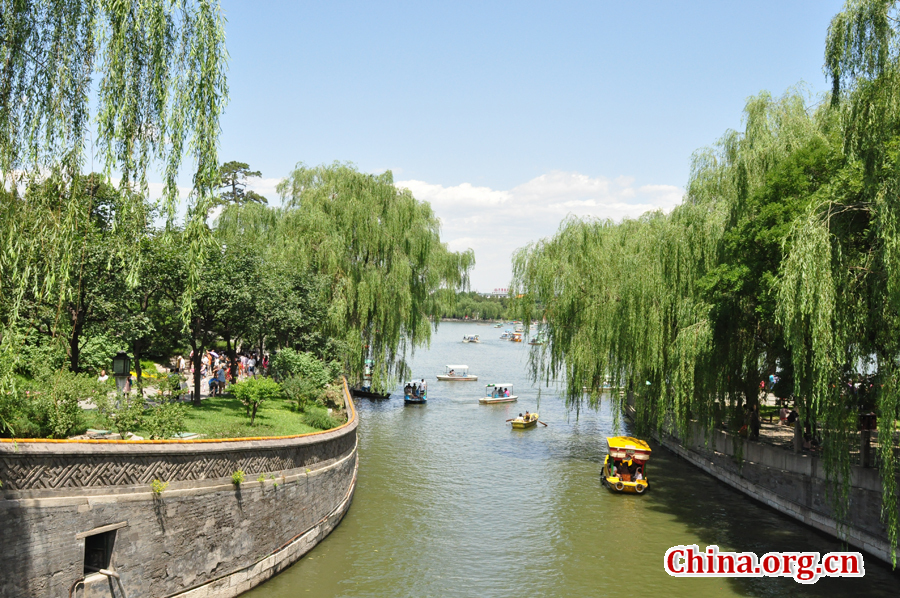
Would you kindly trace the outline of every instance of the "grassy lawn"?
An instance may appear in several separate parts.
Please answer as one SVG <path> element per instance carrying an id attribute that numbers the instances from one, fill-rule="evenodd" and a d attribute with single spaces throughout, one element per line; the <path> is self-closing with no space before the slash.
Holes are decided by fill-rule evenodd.
<path id="1" fill-rule="evenodd" d="M 186 431 L 203 434 L 211 438 L 227 438 L 261 436 L 285 436 L 319 431 L 303 422 L 303 413 L 296 410 L 296 405 L 284 400 L 267 401 L 257 413 L 253 426 L 250 426 L 245 407 L 235 398 L 224 396 L 204 399 L 200 407 L 190 406 L 185 421 Z"/>
<path id="2" fill-rule="evenodd" d="M 185 420 L 185 432 L 202 434 L 209 438 L 229 438 L 271 436 L 286 436 L 320 431 L 304 423 L 304 413 L 297 411 L 296 404 L 285 400 L 275 400 L 264 403 L 257 415 L 253 426 L 250 426 L 245 407 L 236 399 L 226 394 L 225 396 L 204 399 L 200 407 L 195 407 L 190 403 L 185 403 L 188 408 Z M 99 429 L 105 428 L 95 410 L 83 412 L 83 427 Z M 136 434 L 148 438 L 146 430 L 137 429 Z"/>

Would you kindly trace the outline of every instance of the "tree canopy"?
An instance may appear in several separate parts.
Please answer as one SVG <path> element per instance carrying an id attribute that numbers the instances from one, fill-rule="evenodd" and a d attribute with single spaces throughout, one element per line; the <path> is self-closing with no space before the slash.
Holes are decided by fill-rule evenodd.
<path id="1" fill-rule="evenodd" d="M 79 300 L 89 257 L 96 258 L 89 268 L 137 285 L 141 269 L 141 253 L 132 250 L 141 243 L 147 214 L 148 168 L 159 163 L 165 175 L 164 212 L 171 227 L 179 198 L 175 181 L 186 153 L 196 165 L 186 227 L 190 268 L 181 307 L 189 309 L 192 292 L 197 286 L 200 257 L 211 238 L 205 219 L 218 178 L 217 144 L 220 118 L 226 100 L 224 20 L 217 3 L 204 0 L 141 0 L 133 2 L 74 0 L 67 2 L 0 0 L 0 239 L 0 305 L 4 305 L 0 342 L 0 394 L 13 391 L 13 373 L 21 347 L 24 303 L 58 305 L 49 325 L 56 333 L 65 330 L 66 304 L 82 312 L 88 297 Z M 110 234 L 102 251 L 88 244 L 84 234 L 102 199 L 95 189 L 84 193 L 82 166 L 96 154 L 100 157 L 108 186 L 110 177 L 119 177 L 117 203 L 106 207 Z"/>
<path id="2" fill-rule="evenodd" d="M 219 204 L 255 202 L 260 203 L 267 203 L 267 199 L 254 191 L 246 190 L 247 178 L 262 176 L 260 171 L 251 171 L 248 164 L 235 161 L 231 161 L 222 165 L 219 170 L 220 179 L 218 188 L 223 191 L 219 196 Z"/>
<path id="3" fill-rule="evenodd" d="M 320 298 L 328 307 L 323 324 L 325 333 L 338 341 L 338 352 L 351 375 L 361 375 L 366 358 L 372 358 L 377 366 L 372 383 L 381 387 L 405 372 L 405 353 L 429 342 L 431 322 L 456 295 L 439 291 L 463 288 L 474 259 L 471 252 L 457 253 L 449 251 L 439 237 L 439 222 L 428 204 L 416 200 L 408 190 L 396 188 L 390 171 L 380 175 L 361 173 L 351 165 L 338 163 L 310 168 L 301 164 L 278 186 L 285 204 L 280 209 L 254 204 L 227 207 L 217 225 L 223 240 L 255 239 L 258 250 L 274 268 L 307 272 L 321 277 Z"/>
<path id="4" fill-rule="evenodd" d="M 835 84 L 831 97 L 815 104 L 798 88 L 777 99 L 764 92 L 746 102 L 743 131 L 727 131 L 714 147 L 696 152 L 684 202 L 669 214 L 653 213 L 619 223 L 569 218 L 554 237 L 521 249 L 514 258 L 513 295 L 523 295 L 516 307 L 521 318 L 546 318 L 549 343 L 532 351 L 532 375 L 546 381 L 564 378 L 569 406 L 597 405 L 602 384 L 609 377 L 633 393 L 639 424 L 685 434 L 694 420 L 709 430 L 718 425 L 738 429 L 748 408 L 759 402 L 759 380 L 777 372 L 783 379 L 776 393 L 794 398 L 807 425 L 822 427 L 823 458 L 831 481 L 830 496 L 839 518 L 847 514 L 853 443 L 857 443 L 857 413 L 874 408 L 878 415 L 878 461 L 883 487 L 883 510 L 892 546 L 896 548 L 898 525 L 896 436 L 900 407 L 898 360 L 900 353 L 900 176 L 900 139 L 898 23 L 894 1 L 851 0 L 832 22 L 826 42 L 826 70 Z"/>

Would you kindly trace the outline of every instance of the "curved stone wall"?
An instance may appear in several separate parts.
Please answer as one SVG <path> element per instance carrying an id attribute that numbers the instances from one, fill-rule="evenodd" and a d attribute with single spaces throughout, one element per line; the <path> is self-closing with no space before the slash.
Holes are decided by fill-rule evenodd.
<path id="1" fill-rule="evenodd" d="M 349 506 L 355 486 L 357 463 L 357 417 L 345 383 L 344 390 L 349 422 L 334 430 L 294 437 L 201 441 L 0 441 L 0 557 L 5 567 L 0 579 L 0 596 L 67 596 L 74 585 L 73 596 L 120 596 L 119 581 L 103 573 L 85 573 L 85 546 L 90 551 L 102 546 L 111 553 L 108 569 L 116 574 L 129 598 L 175 596 L 235 596 L 264 581 L 302 556 L 337 524 Z M 245 482 L 238 487 L 231 482 L 232 472 L 245 471 Z M 158 495 L 150 488 L 153 479 L 169 483 Z"/>

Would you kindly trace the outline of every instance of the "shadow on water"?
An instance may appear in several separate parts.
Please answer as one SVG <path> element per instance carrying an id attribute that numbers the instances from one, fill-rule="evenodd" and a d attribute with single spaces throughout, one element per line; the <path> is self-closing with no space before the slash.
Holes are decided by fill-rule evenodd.
<path id="1" fill-rule="evenodd" d="M 748 551 L 762 555 L 771 551 L 787 552 L 816 551 L 822 553 L 856 549 L 844 547 L 834 538 L 800 523 L 745 495 L 707 474 L 656 443 L 650 443 L 654 450 L 652 461 L 653 488 L 644 498 L 649 509 L 674 518 L 682 523 L 705 544 L 698 546 L 701 551 L 711 544 L 719 545 L 720 551 Z M 864 590 L 865 596 L 882 597 L 896 597 L 900 592 L 900 573 L 873 557 L 864 555 L 866 578 L 821 578 L 814 584 L 804 585 L 787 578 L 726 578 L 729 585 L 738 593 L 750 596 L 850 596 Z"/>

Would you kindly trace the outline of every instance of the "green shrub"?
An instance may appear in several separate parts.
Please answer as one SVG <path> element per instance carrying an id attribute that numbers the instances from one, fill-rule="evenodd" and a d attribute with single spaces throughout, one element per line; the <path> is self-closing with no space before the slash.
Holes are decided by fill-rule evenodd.
<path id="1" fill-rule="evenodd" d="M 285 380 L 290 377 L 298 377 L 308 380 L 317 385 L 318 388 L 322 388 L 337 377 L 338 373 L 335 369 L 337 365 L 336 363 L 326 364 L 309 352 L 299 352 L 290 348 L 279 350 L 273 359 L 271 367 L 276 375 L 281 380 Z"/>
<path id="2" fill-rule="evenodd" d="M 134 432 L 144 425 L 146 402 L 142 395 L 134 395 L 126 397 L 117 396 L 113 400 L 105 393 L 97 397 L 94 401 L 104 426 L 114 430 L 124 436 L 129 432 Z"/>
<path id="3" fill-rule="evenodd" d="M 88 336 L 88 338 L 80 351 L 79 364 L 81 369 L 96 376 L 101 370 L 105 370 L 110 374 L 112 367 L 112 359 L 122 347 L 121 341 L 115 339 L 105 334 Z"/>
<path id="4" fill-rule="evenodd" d="M 68 367 L 68 359 L 64 348 L 60 343 L 45 340 L 37 336 L 37 342 L 32 342 L 34 335 L 28 341 L 22 344 L 17 367 L 17 372 L 29 378 L 38 379 L 46 379 L 50 377 L 56 372 Z"/>
<path id="5" fill-rule="evenodd" d="M 79 425 L 82 411 L 78 401 L 85 400 L 95 400 L 104 393 L 104 389 L 93 376 L 86 374 L 74 374 L 65 370 L 54 374 L 42 383 L 36 402 L 38 412 L 34 414 L 42 429 L 43 435 L 55 438 L 64 438 L 68 435 Z"/>
<path id="6" fill-rule="evenodd" d="M 185 376 L 181 374 L 172 372 L 168 374 L 162 375 L 157 379 L 155 383 L 157 390 L 157 394 L 160 399 L 170 401 L 180 399 L 182 395 L 188 391 L 181 386 L 186 380 Z"/>
<path id="7" fill-rule="evenodd" d="M 309 407 L 316 404 L 324 405 L 322 398 L 324 394 L 321 388 L 317 386 L 315 382 L 298 376 L 290 376 L 281 383 L 282 390 L 286 398 L 297 404 L 299 411 L 305 411 Z"/>
<path id="8" fill-rule="evenodd" d="M 283 395 L 280 385 L 269 378 L 249 378 L 249 379 L 230 385 L 230 393 L 246 407 L 248 417 L 250 417 L 250 425 L 253 425 L 258 410 L 264 402 L 282 397 Z"/>
<path id="9" fill-rule="evenodd" d="M 342 423 L 336 418 L 332 417 L 324 407 L 312 407 L 304 414 L 304 423 L 317 429 L 324 430 L 335 428 Z"/>
<path id="10" fill-rule="evenodd" d="M 237 486 L 241 485 L 245 479 L 245 475 L 244 471 L 239 469 L 232 474 L 231 479 L 233 484 Z"/>
<path id="11" fill-rule="evenodd" d="M 151 408 L 145 414 L 144 421 L 145 427 L 151 439 L 169 439 L 176 435 L 185 431 L 185 427 L 184 423 L 187 413 L 187 408 L 185 405 L 175 402 L 166 401 Z"/>
<path id="12" fill-rule="evenodd" d="M 159 373 L 155 363 L 151 360 L 145 358 L 141 358 L 140 363 L 143 374 L 150 374 L 154 376 L 158 375 Z"/>
<path id="13" fill-rule="evenodd" d="M 166 490 L 169 484 L 168 482 L 163 482 L 155 478 L 151 483 L 151 489 L 154 494 L 159 495 Z"/>

